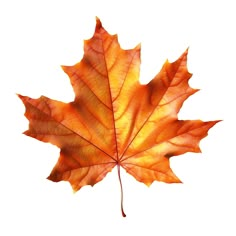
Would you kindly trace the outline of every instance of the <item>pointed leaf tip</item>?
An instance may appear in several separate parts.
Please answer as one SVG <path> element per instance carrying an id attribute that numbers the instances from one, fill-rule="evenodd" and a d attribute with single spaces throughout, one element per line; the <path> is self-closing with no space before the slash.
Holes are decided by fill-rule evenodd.
<path id="1" fill-rule="evenodd" d="M 102 24 L 99 18 L 97 16 L 96 19 L 96 31 L 101 28 L 102 28 Z"/>
<path id="2" fill-rule="evenodd" d="M 181 56 L 182 58 L 186 58 L 187 61 L 188 51 L 189 53 L 189 47 L 188 47 Z"/>

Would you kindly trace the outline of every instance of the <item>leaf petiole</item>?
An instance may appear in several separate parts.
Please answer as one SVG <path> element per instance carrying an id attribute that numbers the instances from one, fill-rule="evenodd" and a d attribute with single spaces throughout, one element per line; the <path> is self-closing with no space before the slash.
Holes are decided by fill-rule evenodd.
<path id="1" fill-rule="evenodd" d="M 125 217 L 126 217 L 126 214 L 124 213 L 123 206 L 123 188 L 121 179 L 120 170 L 120 166 L 121 165 L 117 164 L 118 176 L 120 185 L 121 193 L 121 208 L 122 216 Z"/>

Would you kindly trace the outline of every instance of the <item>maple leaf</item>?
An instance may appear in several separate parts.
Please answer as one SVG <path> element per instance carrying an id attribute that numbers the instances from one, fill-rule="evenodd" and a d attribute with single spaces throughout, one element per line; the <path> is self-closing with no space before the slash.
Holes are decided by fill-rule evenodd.
<path id="1" fill-rule="evenodd" d="M 188 83 L 191 76 L 186 67 L 187 59 L 187 50 L 173 63 L 165 62 L 160 72 L 147 85 L 141 85 L 139 81 L 140 53 L 140 45 L 130 50 L 122 50 L 118 42 L 117 35 L 111 35 L 103 28 L 99 19 L 97 18 L 95 33 L 91 39 L 84 41 L 84 55 L 81 61 L 73 66 L 65 66 L 61 67 L 69 77 L 75 93 L 75 100 L 69 103 L 65 103 L 42 96 L 37 99 L 19 95 L 26 108 L 25 116 L 29 119 L 29 129 L 23 133 L 44 142 L 50 142 L 61 149 L 59 158 L 48 179 L 56 182 L 61 181 L 69 181 L 74 191 L 78 191 L 82 187 L 86 185 L 92 186 L 100 181 L 117 165 L 118 175 L 121 188 L 121 208 L 123 216 L 125 216 L 123 209 L 123 193 L 119 167 L 123 168 L 137 180 L 149 186 L 154 180 L 169 183 L 177 183 L 181 182 L 170 167 L 170 157 L 190 152 L 200 152 L 199 141 L 207 135 L 208 130 L 219 121 L 204 122 L 200 120 L 178 120 L 177 115 L 184 101 L 198 90 L 191 88 Z"/>

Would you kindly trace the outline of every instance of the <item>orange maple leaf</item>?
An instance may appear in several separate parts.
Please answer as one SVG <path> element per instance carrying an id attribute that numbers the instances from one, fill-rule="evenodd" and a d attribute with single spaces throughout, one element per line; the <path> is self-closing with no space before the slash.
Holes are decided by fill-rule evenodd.
<path id="1" fill-rule="evenodd" d="M 29 129 L 23 133 L 44 142 L 49 142 L 61 148 L 59 159 L 48 178 L 53 181 L 69 181 L 75 191 L 86 185 L 92 186 L 101 180 L 117 165 L 121 191 L 121 208 L 123 216 L 125 216 L 123 209 L 123 193 L 119 167 L 123 168 L 137 180 L 149 186 L 155 180 L 170 183 L 177 183 L 181 182 L 171 169 L 169 161 L 171 157 L 190 152 L 200 152 L 199 141 L 207 135 L 208 130 L 219 121 L 204 122 L 200 120 L 178 120 L 177 114 L 186 99 L 197 91 L 189 86 L 188 81 L 191 76 L 186 67 L 187 57 L 187 51 L 177 60 L 170 64 L 167 60 L 161 70 L 148 84 L 142 86 L 139 82 L 140 45 L 130 50 L 121 49 L 117 39 L 117 35 L 110 35 L 103 27 L 98 17 L 95 32 L 92 38 L 84 41 L 84 55 L 81 61 L 73 66 L 62 66 L 63 70 L 68 74 L 75 93 L 75 98 L 73 102 L 65 103 L 42 96 L 37 99 L 19 95 L 26 108 L 25 116 L 29 119 Z"/>

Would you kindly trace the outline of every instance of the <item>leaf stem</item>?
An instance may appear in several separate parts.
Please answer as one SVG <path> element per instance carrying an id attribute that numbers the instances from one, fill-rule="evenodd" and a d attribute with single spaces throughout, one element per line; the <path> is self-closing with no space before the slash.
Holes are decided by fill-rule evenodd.
<path id="1" fill-rule="evenodd" d="M 120 185 L 121 193 L 121 208 L 122 216 L 125 217 L 126 217 L 126 214 L 124 213 L 123 206 L 123 190 L 121 178 L 120 171 L 120 166 L 121 165 L 117 164 L 118 176 Z"/>

